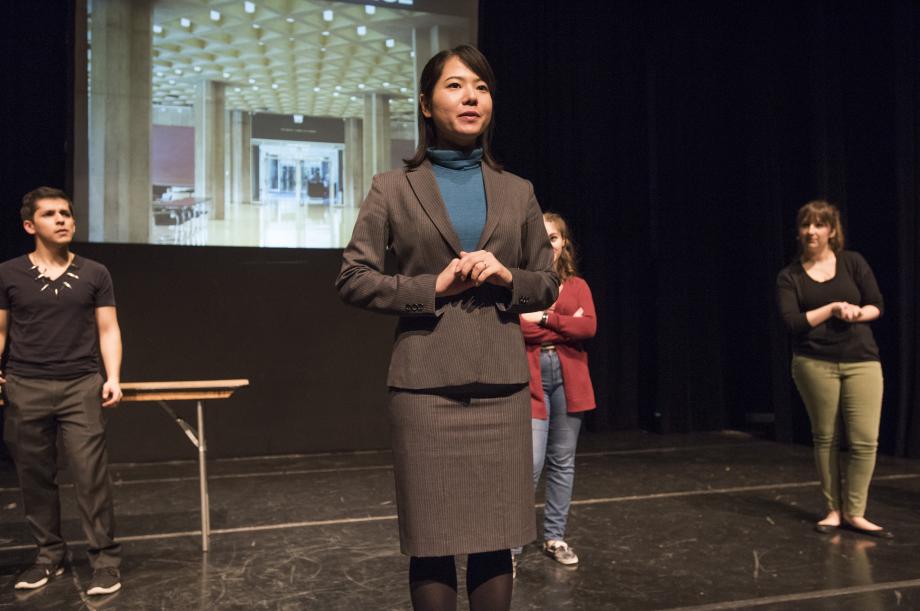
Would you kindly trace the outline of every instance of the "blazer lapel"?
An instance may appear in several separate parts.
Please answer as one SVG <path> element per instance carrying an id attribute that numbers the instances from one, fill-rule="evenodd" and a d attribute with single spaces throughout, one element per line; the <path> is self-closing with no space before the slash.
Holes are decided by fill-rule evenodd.
<path id="1" fill-rule="evenodd" d="M 407 177 L 414 193 L 428 216 L 456 255 L 459 256 L 461 249 L 459 239 L 453 227 L 440 193 L 435 176 L 429 161 L 425 160 L 420 166 L 407 172 Z"/>
<path id="2" fill-rule="evenodd" d="M 504 187 L 505 182 L 497 171 L 493 169 L 487 164 L 482 162 L 482 171 L 485 189 L 487 205 L 487 219 L 478 243 L 477 250 L 482 250 L 498 225 L 505 208 L 502 204 L 505 198 Z"/>

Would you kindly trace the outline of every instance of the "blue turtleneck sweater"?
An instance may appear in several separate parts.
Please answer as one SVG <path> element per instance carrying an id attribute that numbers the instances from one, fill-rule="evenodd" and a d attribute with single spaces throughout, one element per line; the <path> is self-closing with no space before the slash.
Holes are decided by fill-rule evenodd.
<path id="1" fill-rule="evenodd" d="M 428 148 L 428 153 L 440 192 L 455 231 L 460 239 L 461 248 L 467 252 L 475 251 L 486 221 L 487 207 L 481 165 L 482 149 L 478 148 L 467 154 L 457 150 Z"/>

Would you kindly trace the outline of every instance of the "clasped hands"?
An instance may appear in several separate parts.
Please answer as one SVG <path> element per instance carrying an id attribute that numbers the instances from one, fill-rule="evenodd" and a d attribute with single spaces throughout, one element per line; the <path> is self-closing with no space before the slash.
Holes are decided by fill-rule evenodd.
<path id="1" fill-rule="evenodd" d="M 859 306 L 851 304 L 847 302 L 837 302 L 833 304 L 831 311 L 833 316 L 844 321 L 851 322 L 858 320 L 862 315 L 862 310 Z"/>
<path id="2" fill-rule="evenodd" d="M 495 258 L 491 252 L 484 250 L 468 253 L 462 250 L 459 258 L 453 258 L 437 277 L 435 290 L 437 296 L 451 296 L 486 283 L 504 287 L 510 287 L 512 282 L 511 272 Z"/>

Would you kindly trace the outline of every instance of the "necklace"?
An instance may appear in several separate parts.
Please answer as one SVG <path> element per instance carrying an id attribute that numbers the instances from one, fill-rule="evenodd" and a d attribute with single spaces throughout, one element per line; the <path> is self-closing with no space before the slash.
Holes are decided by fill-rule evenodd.
<path id="1" fill-rule="evenodd" d="M 43 292 L 50 287 L 58 279 L 65 275 L 76 280 L 80 277 L 70 270 L 74 257 L 70 253 L 64 267 L 64 273 L 53 279 L 47 274 L 51 266 L 46 262 L 42 262 L 34 253 L 29 256 L 29 260 L 32 265 L 29 271 L 38 271 L 34 280 L 41 282 L 42 286 L 39 292 Z M 59 296 L 62 287 L 72 290 L 73 286 L 65 278 L 61 282 L 61 286 L 53 288 L 54 295 Z"/>

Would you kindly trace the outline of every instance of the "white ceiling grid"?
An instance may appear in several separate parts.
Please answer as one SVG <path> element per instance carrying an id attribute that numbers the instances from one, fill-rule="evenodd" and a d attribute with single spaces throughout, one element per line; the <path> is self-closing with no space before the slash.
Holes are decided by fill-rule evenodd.
<path id="1" fill-rule="evenodd" d="M 453 17 L 379 6 L 368 12 L 363 5 L 313 0 L 256 0 L 253 13 L 247 13 L 242 0 L 160 0 L 154 3 L 152 64 L 154 105 L 192 105 L 197 81 L 204 79 L 226 82 L 226 108 L 231 109 L 347 118 L 363 116 L 363 93 L 374 91 L 391 95 L 391 115 L 394 122 L 414 122 L 415 63 L 412 46 L 412 28 L 437 24 L 466 25 Z M 332 10 L 332 22 L 324 20 L 324 11 Z M 365 35 L 358 34 L 358 25 L 367 27 Z"/>

